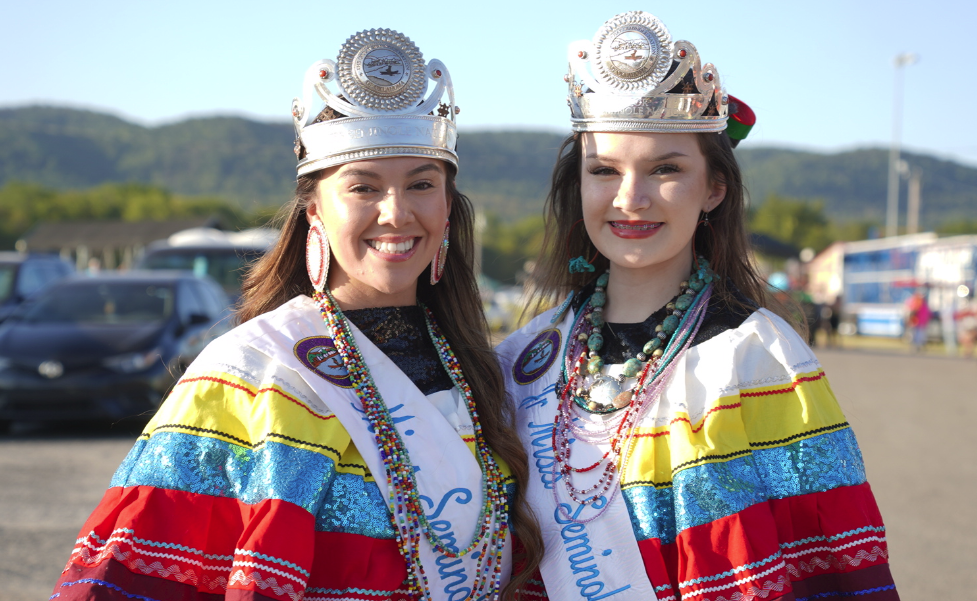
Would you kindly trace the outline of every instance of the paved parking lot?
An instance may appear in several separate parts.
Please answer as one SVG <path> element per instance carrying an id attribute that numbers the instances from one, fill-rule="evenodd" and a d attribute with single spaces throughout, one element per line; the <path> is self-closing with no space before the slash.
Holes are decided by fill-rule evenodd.
<path id="1" fill-rule="evenodd" d="M 893 572 L 903 600 L 971 601 L 977 589 L 977 435 L 972 430 L 977 418 L 977 362 L 954 359 L 849 351 L 820 351 L 819 356 L 861 444 L 871 482 L 887 524 Z M 0 601 L 40 601 L 48 598 L 83 522 L 99 500 L 113 472 L 131 446 L 138 428 L 100 424 L 67 424 L 44 426 L 21 424 L 12 435 L 0 436 Z"/>

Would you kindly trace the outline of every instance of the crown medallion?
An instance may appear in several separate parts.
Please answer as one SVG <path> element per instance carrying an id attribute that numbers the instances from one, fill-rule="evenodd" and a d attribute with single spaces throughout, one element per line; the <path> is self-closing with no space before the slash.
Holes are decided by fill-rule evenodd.
<path id="1" fill-rule="evenodd" d="M 670 35 L 662 23 L 655 16 L 642 12 L 633 12 L 617 16 L 604 24 L 596 34 L 594 44 L 596 55 L 595 63 L 597 74 L 602 82 L 614 88 L 625 90 L 644 88 L 655 85 L 664 78 L 671 64 Z"/>
<path id="2" fill-rule="evenodd" d="M 339 84 L 349 99 L 366 107 L 383 110 L 400 110 L 414 105 L 426 90 L 426 78 L 424 72 L 424 62 L 421 52 L 407 37 L 391 30 L 371 30 L 352 37 L 342 47 L 338 58 L 339 70 Z"/>

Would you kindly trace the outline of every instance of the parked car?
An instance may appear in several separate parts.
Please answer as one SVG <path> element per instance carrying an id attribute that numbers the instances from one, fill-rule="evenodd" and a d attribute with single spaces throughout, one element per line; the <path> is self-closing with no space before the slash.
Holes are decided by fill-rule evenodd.
<path id="1" fill-rule="evenodd" d="M 259 228 L 242 232 L 225 232 L 210 228 L 196 228 L 176 233 L 165 240 L 150 243 L 145 255 L 135 265 L 136 269 L 188 270 L 199 276 L 209 276 L 221 285 L 232 301 L 236 302 L 241 292 L 241 283 L 248 265 L 258 259 L 277 240 L 278 230 Z"/>
<path id="2" fill-rule="evenodd" d="M 151 414 L 182 371 L 210 341 L 231 328 L 229 300 L 221 288 L 209 278 L 198 278 L 185 272 L 110 272 L 87 276 L 80 275 L 61 280 L 22 304 L 0 327 L 0 426 L 6 428 L 15 420 L 45 420 L 91 418 L 120 418 Z"/>
<path id="3" fill-rule="evenodd" d="M 35 254 L 15 252 L 0 252 L 0 321 L 4 320 L 12 312 L 27 298 L 51 283 L 72 274 L 75 270 L 72 264 L 55 255 Z"/>

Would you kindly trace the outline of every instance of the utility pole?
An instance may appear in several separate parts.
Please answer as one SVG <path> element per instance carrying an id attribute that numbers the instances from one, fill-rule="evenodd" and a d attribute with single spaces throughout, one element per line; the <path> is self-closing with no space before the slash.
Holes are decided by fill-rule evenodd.
<path id="1" fill-rule="evenodd" d="M 918 233 L 921 202 L 920 191 L 921 193 L 921 169 L 918 167 L 913 167 L 910 172 L 908 187 L 907 228 L 906 234 L 913 234 Z"/>
<path id="2" fill-rule="evenodd" d="M 918 55 L 911 53 L 901 53 L 894 58 L 895 74 L 894 83 L 892 140 L 890 148 L 888 180 L 886 223 L 886 237 L 896 236 L 898 232 L 899 179 L 898 166 L 900 151 L 902 115 L 903 77 L 903 67 L 914 64 L 918 59 Z"/>

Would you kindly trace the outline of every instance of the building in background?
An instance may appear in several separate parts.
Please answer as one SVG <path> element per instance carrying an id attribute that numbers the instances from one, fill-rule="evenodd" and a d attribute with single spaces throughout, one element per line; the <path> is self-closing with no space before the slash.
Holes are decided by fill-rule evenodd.
<path id="1" fill-rule="evenodd" d="M 940 327 L 949 350 L 953 350 L 955 343 L 953 316 L 963 299 L 973 295 L 977 276 L 977 235 L 939 238 L 933 232 L 861 241 L 836 243 L 824 250 L 807 264 L 808 292 L 817 303 L 830 303 L 840 295 L 846 320 L 858 334 L 899 337 L 905 334 L 906 302 L 917 289 L 925 289 L 930 309 L 939 315 Z"/>
<path id="2" fill-rule="evenodd" d="M 119 221 L 103 221 L 41 222 L 15 243 L 19 252 L 57 253 L 64 259 L 74 263 L 79 271 L 86 270 L 93 264 L 105 269 L 128 269 L 140 258 L 146 246 L 157 240 L 165 239 L 178 232 L 193 228 L 205 228 L 224 229 L 218 217 L 201 217 L 189 219 L 129 222 Z"/>

